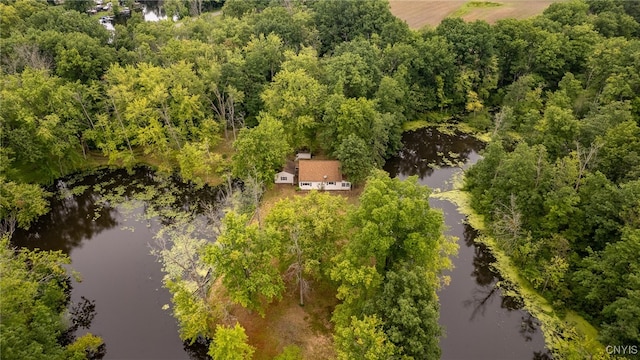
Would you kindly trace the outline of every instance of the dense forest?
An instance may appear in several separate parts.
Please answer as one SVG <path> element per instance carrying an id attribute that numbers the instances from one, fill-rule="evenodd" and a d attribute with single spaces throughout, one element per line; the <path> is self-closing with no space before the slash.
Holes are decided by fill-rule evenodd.
<path id="1" fill-rule="evenodd" d="M 173 236 L 189 243 L 200 259 L 190 279 L 165 263 L 176 316 L 182 325 L 181 338 L 192 342 L 201 337 L 213 338 L 210 355 L 219 359 L 233 353 L 248 359 L 253 352 L 241 327 L 225 324 L 222 309 L 210 309 L 206 302 L 212 282 L 201 278 L 203 269 L 214 269 L 231 302 L 258 311 L 281 295 L 287 277 L 299 287 L 301 303 L 309 279 L 333 285 L 340 302 L 333 314 L 336 353 L 340 359 L 366 353 L 365 358 L 435 358 L 439 355 L 436 292 L 452 246 L 442 237 L 442 218 L 427 205 L 428 190 L 413 181 L 401 182 L 375 170 L 401 147 L 401 134 L 408 121 L 463 124 L 492 135 L 482 160 L 465 174 L 464 189 L 470 193 L 473 210 L 485 216 L 491 233 L 520 270 L 523 278 L 552 303 L 556 311 L 575 310 L 597 327 L 602 344 L 640 346 L 640 2 L 612 0 L 571 1 L 552 4 L 542 15 L 526 20 L 500 20 L 494 25 L 448 17 L 437 27 L 414 31 L 390 13 L 387 1 L 265 0 L 226 0 L 221 12 L 187 16 L 189 2 L 171 1 L 179 21 L 144 22 L 139 12 L 118 21 L 110 32 L 78 4 L 61 6 L 35 0 L 1 0 L 0 5 L 0 230 L 7 240 L 16 227 L 28 228 L 32 221 L 48 211 L 46 185 L 65 174 L 106 164 L 127 167 L 143 163 L 200 185 L 221 183 L 228 174 L 258 189 L 269 187 L 276 172 L 296 150 L 306 149 L 341 161 L 344 175 L 364 189 L 358 205 L 350 207 L 319 193 L 279 203 L 262 219 L 255 217 L 259 190 L 231 202 L 219 225 L 216 245 L 206 245 L 184 234 Z M 2 258 L 2 349 L 29 349 L 14 356 L 26 358 L 40 353 L 64 358 L 66 351 L 95 352 L 99 342 L 94 337 L 63 342 L 64 327 L 55 321 L 65 307 L 64 282 L 58 264 L 66 260 L 62 255 L 10 251 L 4 239 Z M 586 349 L 579 345 L 551 349 L 558 358 L 584 358 Z M 28 285 L 32 300 L 10 308 L 4 296 L 22 296 L 19 281 Z M 56 329 L 33 337 L 35 321 Z M 403 295 L 412 306 L 396 311 L 395 304 Z M 24 316 L 5 317 L 20 307 Z"/>

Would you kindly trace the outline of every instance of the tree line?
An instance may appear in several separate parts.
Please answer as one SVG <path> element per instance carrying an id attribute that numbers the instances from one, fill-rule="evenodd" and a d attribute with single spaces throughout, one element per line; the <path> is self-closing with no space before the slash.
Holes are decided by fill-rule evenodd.
<path id="1" fill-rule="evenodd" d="M 99 154 L 113 164 L 129 166 L 139 162 L 154 162 L 163 172 L 178 171 L 185 180 L 200 181 L 212 174 L 227 174 L 268 184 L 289 155 L 300 148 L 325 153 L 342 161 L 343 171 L 355 184 L 362 181 L 399 147 L 404 122 L 417 119 L 464 122 L 495 137 L 481 162 L 467 173 L 466 187 L 472 194 L 474 208 L 488 218 L 497 237 L 531 283 L 561 308 L 576 309 L 600 328 L 603 342 L 638 343 L 638 292 L 638 177 L 640 173 L 640 40 L 640 8 L 637 2 L 610 0 L 554 3 L 540 16 L 525 20 L 500 20 L 494 26 L 481 21 L 443 20 L 440 26 L 413 31 L 390 13 L 387 1 L 226 1 L 221 16 L 205 13 L 197 17 L 148 24 L 136 13 L 111 33 L 86 14 L 34 0 L 0 1 L 0 62 L 3 66 L 0 75 L 0 179 L 2 183 L 0 215 L 3 229 L 22 227 L 47 210 L 46 193 L 37 185 L 92 164 Z M 355 330 L 342 332 L 342 337 L 370 334 L 372 345 L 382 343 L 374 338 L 388 334 L 387 321 L 400 321 L 381 310 L 387 296 L 361 285 L 359 290 L 376 298 L 367 304 L 350 304 L 345 296 L 340 324 L 352 323 Z M 401 283 L 425 281 L 405 274 L 406 255 L 388 249 L 371 256 L 390 265 L 381 269 L 367 269 L 367 281 L 383 277 L 390 295 Z M 315 265 L 307 264 L 303 251 L 291 275 L 303 286 Z M 307 241 L 293 222 L 278 220 L 300 247 Z M 235 154 L 230 157 L 216 152 L 216 145 L 232 140 Z M 350 318 L 349 306 L 368 315 L 364 318 Z M 260 239 L 262 230 L 242 237 Z M 429 303 L 429 291 L 420 295 Z"/>

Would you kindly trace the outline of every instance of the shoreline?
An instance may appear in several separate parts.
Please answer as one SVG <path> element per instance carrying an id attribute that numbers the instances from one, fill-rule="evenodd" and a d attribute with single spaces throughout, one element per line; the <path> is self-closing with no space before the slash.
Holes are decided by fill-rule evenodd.
<path id="1" fill-rule="evenodd" d="M 500 249 L 494 238 L 486 234 L 487 230 L 484 217 L 472 210 L 469 204 L 469 194 L 460 189 L 462 177 L 458 177 L 455 182 L 453 190 L 431 194 L 433 198 L 450 201 L 466 218 L 467 223 L 481 234 L 476 241 L 487 246 L 496 259 L 493 265 L 506 282 L 514 286 L 512 290 L 501 287 L 501 291 L 506 292 L 511 296 L 517 297 L 523 301 L 523 309 L 535 317 L 540 323 L 540 327 L 543 333 L 546 348 L 555 356 L 571 359 L 592 358 L 608 358 L 605 351 L 605 347 L 597 340 L 598 331 L 584 318 L 572 310 L 567 310 L 564 315 L 559 313 L 548 300 L 536 291 L 526 279 L 522 278 L 517 267 L 513 265 L 510 258 Z"/>

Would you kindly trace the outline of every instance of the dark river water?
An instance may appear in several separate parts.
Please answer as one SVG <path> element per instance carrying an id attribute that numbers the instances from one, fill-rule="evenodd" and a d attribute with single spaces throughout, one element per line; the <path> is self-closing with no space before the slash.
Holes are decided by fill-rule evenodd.
<path id="1" fill-rule="evenodd" d="M 58 193 L 67 193 L 66 189 L 72 185 L 89 187 L 79 195 L 58 196 L 51 201 L 51 211 L 37 222 L 28 232 L 18 231 L 14 234 L 13 241 L 15 245 L 46 250 L 60 250 L 70 255 L 73 269 L 80 273 L 82 282 L 73 281 L 72 301 L 76 303 L 84 297 L 95 302 L 95 317 L 88 331 L 103 338 L 106 344 L 106 359 L 193 359 L 206 358 L 206 348 L 186 347 L 179 338 L 177 324 L 169 310 L 163 310 L 163 306 L 170 303 L 170 294 L 162 285 L 161 265 L 150 252 L 155 233 L 161 225 L 162 218 L 144 216 L 149 203 L 123 202 L 127 205 L 111 206 L 101 201 L 100 192 L 121 194 L 118 201 L 130 199 L 134 193 L 139 193 L 150 186 L 165 185 L 158 188 L 156 197 L 171 198 L 170 206 L 182 210 L 192 210 L 204 201 L 211 201 L 216 196 L 213 189 L 195 190 L 175 180 L 166 181 L 157 179 L 151 170 L 139 167 L 132 175 L 123 170 L 104 170 L 75 181 L 66 178 L 56 182 Z"/>
<path id="2" fill-rule="evenodd" d="M 525 311 L 521 310 L 522 304 L 515 298 L 503 296 L 496 284 L 500 278 L 490 265 L 496 260 L 485 247 L 474 243 L 475 231 L 464 223 L 465 218 L 450 201 L 433 199 L 429 200 L 432 207 L 442 209 L 448 229 L 447 234 L 458 238 L 459 250 L 458 256 L 453 259 L 454 269 L 448 273 L 451 279 L 450 284 L 439 291 L 441 307 L 440 322 L 444 328 L 446 336 L 441 339 L 442 359 L 548 359 L 548 355 L 537 320 Z M 460 134 L 448 135 L 431 128 L 424 128 L 403 134 L 404 147 L 396 157 L 386 162 L 385 169 L 392 176 L 403 178 L 417 174 L 420 184 L 444 191 L 453 189 L 452 177 L 479 160 L 478 151 L 483 147 L 482 143 L 470 136 Z"/>
<path id="3" fill-rule="evenodd" d="M 77 179 L 70 178 L 57 181 L 55 190 L 62 194 L 51 201 L 51 212 L 42 218 L 28 231 L 16 231 L 13 241 L 16 245 L 47 250 L 61 250 L 70 255 L 73 268 L 81 274 L 82 282 L 73 282 L 72 300 L 80 303 L 82 296 L 95 302 L 95 317 L 88 331 L 103 338 L 106 344 L 106 359 L 206 359 L 206 347 L 186 347 L 179 338 L 177 325 L 169 310 L 163 310 L 163 306 L 170 303 L 169 292 L 163 288 L 161 266 L 151 254 L 149 245 L 164 220 L 160 217 L 142 216 L 149 207 L 148 201 L 124 205 L 112 205 L 117 201 L 105 202 L 100 193 L 118 193 L 121 199 L 128 199 L 148 186 L 167 183 L 157 179 L 152 171 L 142 168 L 129 175 L 125 170 L 105 170 Z M 441 304 L 441 322 L 447 335 L 441 342 L 443 359 L 544 359 L 546 354 L 542 335 L 535 320 L 512 298 L 503 296 L 495 285 L 500 278 L 490 267 L 494 259 L 487 250 L 473 243 L 475 231 L 463 224 L 464 218 L 449 201 L 431 199 L 432 207 L 443 209 L 449 234 L 458 238 L 459 254 L 453 261 L 455 268 L 450 273 L 452 283 L 439 292 Z M 403 135 L 405 146 L 397 157 L 388 161 L 385 168 L 393 176 L 419 175 L 421 184 L 445 190 L 452 187 L 451 178 L 461 170 L 454 163 L 471 164 L 479 159 L 478 151 L 483 145 L 469 136 L 447 135 L 431 129 L 421 129 Z M 215 197 L 215 189 L 195 189 L 173 180 L 165 187 L 161 187 L 154 196 L 170 195 L 169 206 L 181 210 L 194 210 L 203 202 L 211 202 Z M 75 186 L 85 190 L 73 195 L 67 190 Z"/>

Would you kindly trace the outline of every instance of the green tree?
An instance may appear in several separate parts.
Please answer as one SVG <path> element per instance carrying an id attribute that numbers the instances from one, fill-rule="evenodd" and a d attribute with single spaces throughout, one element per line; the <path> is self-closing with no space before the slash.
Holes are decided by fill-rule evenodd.
<path id="1" fill-rule="evenodd" d="M 94 5 L 94 2 L 90 0 L 79 0 L 75 1 L 69 1 L 64 3 L 64 6 L 66 9 L 73 10 L 83 13 L 87 11 L 89 9 Z"/>
<path id="2" fill-rule="evenodd" d="M 186 181 L 192 181 L 200 185 L 204 185 L 204 180 L 215 174 L 217 170 L 217 166 L 222 163 L 222 157 L 218 154 L 213 153 L 209 148 L 208 144 L 200 142 L 195 143 L 191 142 L 187 142 L 180 150 L 176 157 L 180 171 L 181 178 Z"/>
<path id="3" fill-rule="evenodd" d="M 338 324 L 344 324 L 351 316 L 359 313 L 367 300 L 374 297 L 382 283 L 387 272 L 406 262 L 411 262 L 425 270 L 424 275 L 433 286 L 437 287 L 439 271 L 450 266 L 447 256 L 455 251 L 455 245 L 446 239 L 442 233 L 443 229 L 442 214 L 428 205 L 429 188 L 418 185 L 416 177 L 406 180 L 390 179 L 386 173 L 378 171 L 371 175 L 360 198 L 360 205 L 350 213 L 350 223 L 355 231 L 345 249 L 334 260 L 335 265 L 331 272 L 331 277 L 340 283 L 337 297 L 344 301 L 334 315 L 334 320 Z"/>
<path id="4" fill-rule="evenodd" d="M 439 358 L 441 353 L 438 341 L 441 334 L 441 329 L 438 322 L 439 316 L 439 306 L 436 291 L 436 285 L 430 281 L 429 269 L 409 263 L 395 267 L 393 271 L 387 271 L 381 291 L 372 301 L 373 312 L 379 316 L 383 322 L 382 326 L 390 342 L 398 348 L 403 356 L 416 359 L 422 358 L 426 359 Z"/>
<path id="5" fill-rule="evenodd" d="M 623 231 L 623 235 L 620 241 L 607 245 L 603 252 L 595 253 L 583 260 L 583 268 L 575 273 L 575 278 L 581 287 L 586 290 L 586 308 L 595 309 L 596 314 L 602 311 L 598 318 L 604 323 L 601 336 L 603 340 L 615 343 L 638 343 L 640 339 L 637 326 L 638 294 L 640 287 L 638 280 L 638 274 L 640 270 L 640 230 L 626 227 Z"/>
<path id="6" fill-rule="evenodd" d="M 209 323 L 218 315 L 216 311 L 220 304 L 209 304 L 209 296 L 211 285 L 218 276 L 217 270 L 211 268 L 203 259 L 207 241 L 197 237 L 196 226 L 205 226 L 204 224 L 194 221 L 188 217 L 178 218 L 174 225 L 162 228 L 156 235 L 156 240 L 151 251 L 162 265 L 162 269 L 165 274 L 163 278 L 163 285 L 172 293 L 173 313 L 178 322 L 180 338 L 184 341 L 195 342 L 199 336 L 210 337 Z"/>
<path id="7" fill-rule="evenodd" d="M 257 127 L 250 129 L 242 129 L 233 146 L 236 151 L 232 158 L 233 175 L 240 178 L 245 179 L 251 176 L 269 186 L 273 183 L 276 172 L 285 164 L 286 158 L 292 151 L 290 146 L 286 141 L 285 131 L 281 122 L 268 114 L 263 114 Z"/>
<path id="8" fill-rule="evenodd" d="M 356 358 L 368 360 L 389 359 L 394 357 L 399 351 L 386 335 L 382 328 L 384 324 L 376 315 L 370 316 L 365 316 L 360 320 L 354 316 L 348 325 L 343 327 L 336 327 L 334 338 L 338 355 L 338 359 L 345 360 Z"/>
<path id="9" fill-rule="evenodd" d="M 3 318 L 0 324 L 0 342 L 3 358 L 12 359 L 22 359 L 41 358 L 50 359 L 85 358 L 86 353 L 100 346 L 103 340 L 90 334 L 82 337 L 66 347 L 59 343 L 60 336 L 68 330 L 65 318 L 66 306 L 69 300 L 69 278 L 66 267 L 70 263 L 70 259 L 59 251 L 17 250 L 10 247 L 8 236 L 1 236 L 0 243 L 0 309 Z M 91 342 L 87 341 L 90 336 Z"/>
<path id="10" fill-rule="evenodd" d="M 281 296 L 284 285 L 276 267 L 272 266 L 273 261 L 278 258 L 281 250 L 276 236 L 269 231 L 261 230 L 255 225 L 249 225 L 249 217 L 230 211 L 225 214 L 222 224 L 222 232 L 218 237 L 216 243 L 208 246 L 204 260 L 222 276 L 222 281 L 232 301 L 252 310 L 263 311 L 263 301 L 269 302 Z"/>
<path id="11" fill-rule="evenodd" d="M 282 246 L 285 250 L 282 256 L 281 264 L 287 267 L 285 276 L 296 281 L 299 291 L 299 297 L 300 305 L 304 305 L 304 299 L 310 288 L 310 280 L 322 278 L 323 273 L 327 273 L 331 265 L 331 258 L 336 254 L 338 243 L 342 235 L 343 228 L 342 224 L 344 217 L 342 213 L 346 207 L 346 203 L 342 197 L 313 191 L 307 195 L 279 201 L 270 212 L 266 221 L 267 227 L 271 227 L 281 238 Z"/>
<path id="12" fill-rule="evenodd" d="M 265 89 L 261 95 L 267 113 L 282 121 L 288 143 L 297 149 L 305 148 L 315 148 L 317 133 L 327 91 L 325 87 L 303 70 L 283 70 L 276 75 L 273 82 Z"/>
<path id="13" fill-rule="evenodd" d="M 2 146 L 6 151 L 4 155 L 9 157 L 9 163 L 2 166 L 12 167 L 8 174 L 18 177 L 33 176 L 43 181 L 57 177 L 76 167 L 80 160 L 81 150 L 80 133 L 82 129 L 81 119 L 83 118 L 80 107 L 73 99 L 72 87 L 59 78 L 49 75 L 47 71 L 27 69 L 20 74 L 3 76 L 0 91 L 0 115 L 3 119 L 1 126 Z"/>
<path id="14" fill-rule="evenodd" d="M 579 123 L 573 114 L 571 109 L 562 108 L 554 105 L 548 105 L 545 110 L 543 117 L 536 126 L 535 128 L 540 132 L 535 140 L 545 145 L 551 159 L 555 159 L 567 155 L 575 146 L 579 130 Z"/>
<path id="15" fill-rule="evenodd" d="M 78 80 L 85 82 L 89 80 L 99 80 L 116 59 L 115 52 L 112 48 L 102 46 L 98 40 L 82 33 L 65 34 L 63 41 L 56 46 L 56 71 L 59 76 L 73 81 Z"/>
<path id="16" fill-rule="evenodd" d="M 330 57 L 327 61 L 326 66 L 330 84 L 335 84 L 341 93 L 350 98 L 365 97 L 369 96 L 372 91 L 375 87 L 376 83 L 372 76 L 371 70 L 359 54 L 345 53 L 340 55 Z"/>
<path id="17" fill-rule="evenodd" d="M 106 105 L 110 112 L 97 115 L 95 127 L 86 133 L 112 162 L 120 161 L 127 167 L 136 162 L 135 148 L 141 149 L 145 155 L 156 157 L 162 170 L 169 171 L 175 164 L 183 146 L 189 142 L 201 144 L 200 150 L 206 150 L 215 145 L 218 140 L 218 129 L 208 108 L 205 104 L 204 85 L 195 72 L 192 65 L 185 62 L 179 62 L 163 68 L 140 62 L 136 67 L 113 65 L 106 75 Z M 195 149 L 191 147 L 182 152 L 183 157 Z"/>
<path id="18" fill-rule="evenodd" d="M 321 0 L 312 4 L 315 11 L 315 22 L 321 42 L 320 55 L 330 51 L 339 43 L 349 41 L 360 35 L 366 38 L 370 38 L 374 34 L 380 34 L 387 24 L 392 23 L 393 16 L 389 10 L 389 5 L 387 1 L 376 0 L 374 1 L 341 1 Z"/>
<path id="19" fill-rule="evenodd" d="M 273 33 L 279 36 L 282 40 L 285 47 L 298 50 L 302 45 L 312 45 L 317 35 L 312 26 L 312 19 L 309 13 L 302 11 L 298 11 L 294 8 L 281 6 L 270 6 L 260 12 L 252 14 L 249 21 L 253 25 L 254 33 L 267 35 Z"/>
<path id="20" fill-rule="evenodd" d="M 30 224 L 40 216 L 45 214 L 49 211 L 47 198 L 50 194 L 37 185 L 18 183 L 11 181 L 7 181 L 2 177 L 0 177 L 0 236 L 8 235 L 10 238 L 17 226 L 24 229 L 28 229 Z"/>
<path id="21" fill-rule="evenodd" d="M 417 53 L 408 69 L 409 85 L 412 91 L 407 95 L 410 99 L 410 108 L 413 114 L 417 115 L 433 109 L 444 109 L 452 105 L 456 106 L 463 105 L 464 94 L 460 95 L 456 86 L 459 76 L 460 69 L 456 64 L 455 54 L 451 44 L 444 38 L 440 36 L 433 36 L 425 39 L 416 39 L 414 46 Z"/>
<path id="22" fill-rule="evenodd" d="M 640 128 L 635 121 L 626 121 L 609 129 L 600 139 L 603 145 L 598 154 L 597 159 L 597 169 L 606 175 L 609 179 L 615 183 L 638 179 L 640 176 Z"/>
<path id="23" fill-rule="evenodd" d="M 387 148 L 390 142 L 390 135 L 395 133 L 401 126 L 397 118 L 379 113 L 376 109 L 376 102 L 364 98 L 352 99 L 337 95 L 332 95 L 325 104 L 324 127 L 322 135 L 329 148 L 334 155 L 344 141 L 351 135 L 356 136 L 365 141 L 368 151 L 368 161 L 380 166 L 384 163 L 384 158 L 387 152 Z"/>
<path id="24" fill-rule="evenodd" d="M 397 356 L 412 356 L 416 358 L 438 357 L 440 351 L 436 341 L 440 331 L 437 321 L 438 309 L 436 291 L 440 283 L 440 271 L 450 266 L 448 255 L 455 252 L 455 244 L 444 238 L 442 213 L 430 208 L 428 203 L 429 189 L 418 184 L 416 177 L 406 180 L 390 179 L 386 173 L 378 171 L 369 178 L 357 208 L 350 213 L 351 239 L 344 249 L 334 259 L 335 265 L 331 273 L 332 278 L 340 283 L 337 297 L 344 301 L 336 308 L 333 319 L 338 329 L 349 326 L 354 316 L 375 316 L 382 321 L 380 326 L 389 342 L 397 349 Z M 350 351 L 351 346 L 340 340 L 341 351 Z M 347 332 L 339 336 L 353 336 Z M 381 345 L 379 338 L 376 344 Z"/>
<path id="25" fill-rule="evenodd" d="M 356 135 L 350 134 L 339 146 L 335 152 L 335 156 L 341 163 L 341 170 L 348 180 L 354 184 L 361 184 L 368 176 L 372 170 L 376 168 L 376 164 L 370 155 L 370 150 L 365 141 Z"/>
<path id="26" fill-rule="evenodd" d="M 215 360 L 250 360 L 255 352 L 255 348 L 246 343 L 248 338 L 243 327 L 239 324 L 237 322 L 234 328 L 217 325 L 214 338 L 209 348 L 208 354 Z"/>
<path id="27" fill-rule="evenodd" d="M 260 96 L 266 83 L 272 81 L 275 75 L 279 70 L 284 57 L 284 47 L 282 41 L 278 35 L 273 33 L 266 35 L 261 34 L 257 36 L 252 35 L 249 41 L 242 51 L 244 57 L 244 61 L 242 70 L 246 79 L 236 87 L 242 90 L 245 95 L 245 102 L 248 116 L 257 116 L 262 107 Z"/>
<path id="28" fill-rule="evenodd" d="M 223 10 L 224 15 L 239 18 L 243 16 L 248 13 L 255 11 L 261 11 L 265 9 L 269 4 L 270 0 L 227 0 L 224 5 Z"/>

